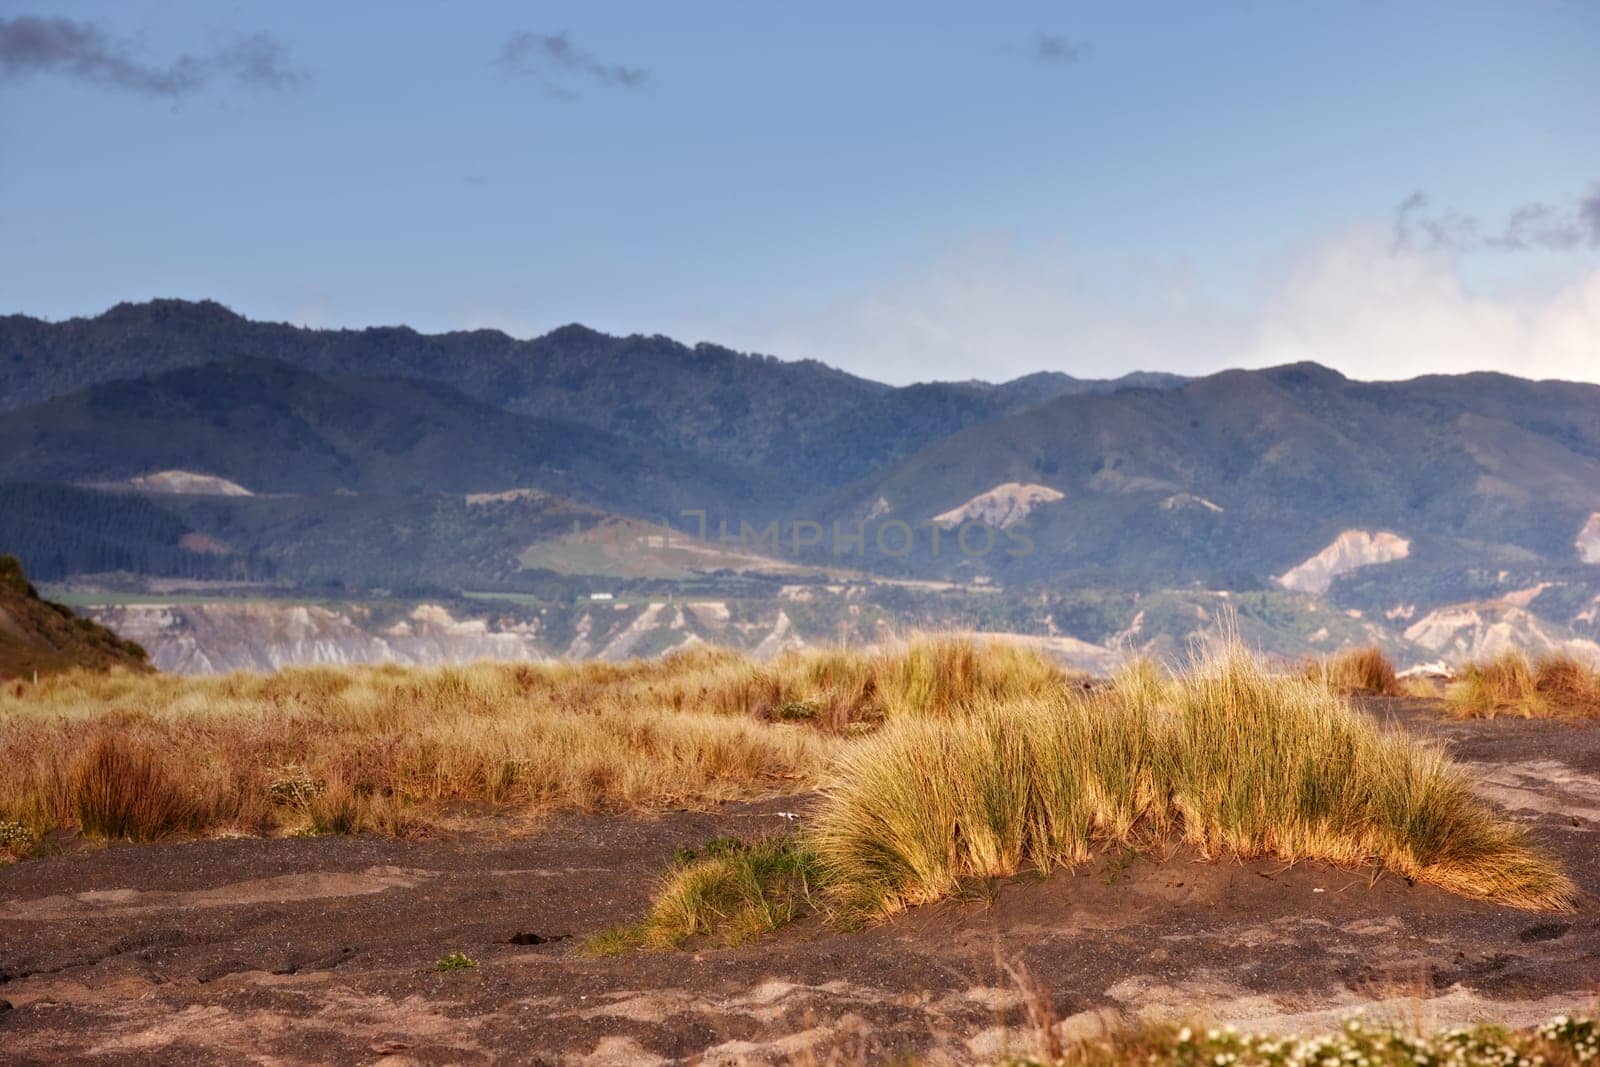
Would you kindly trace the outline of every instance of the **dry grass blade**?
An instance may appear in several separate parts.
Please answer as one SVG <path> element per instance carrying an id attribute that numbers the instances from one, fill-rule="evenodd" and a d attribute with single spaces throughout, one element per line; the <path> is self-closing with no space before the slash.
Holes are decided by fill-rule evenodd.
<path id="1" fill-rule="evenodd" d="M 1347 692 L 1366 692 L 1389 695 L 1399 695 L 1404 691 L 1393 663 L 1376 645 L 1341 652 L 1312 663 L 1306 670 L 1307 677 L 1320 680 L 1334 689 Z"/>
<path id="2" fill-rule="evenodd" d="M 1159 834 L 1177 835 L 1208 854 L 1271 855 L 1352 865 L 1374 862 L 1457 893 L 1528 908 L 1569 907 L 1574 889 L 1553 865 L 1527 847 L 1518 827 L 1498 817 L 1475 796 L 1464 778 L 1437 749 L 1379 727 L 1319 682 L 1272 676 L 1235 646 L 1214 655 L 1160 691 L 1126 675 L 1104 693 L 980 708 L 961 720 L 939 724 L 913 718 L 896 724 L 841 756 L 813 825 L 815 847 L 840 906 L 867 920 L 947 896 L 964 880 L 1083 862 L 1093 848 L 1114 843 L 1141 846 Z"/>
<path id="3" fill-rule="evenodd" d="M 1501 714 L 1525 717 L 1600 718 L 1600 672 L 1569 655 L 1551 654 L 1532 661 L 1520 652 L 1508 652 L 1486 662 L 1468 665 L 1445 694 L 1451 708 L 1462 716 L 1491 718 Z"/>
<path id="4" fill-rule="evenodd" d="M 482 802 L 515 811 L 646 809 L 792 791 L 813 783 L 841 738 L 911 714 L 958 715 L 974 702 L 1034 697 L 1060 688 L 1066 673 L 1030 651 L 941 636 L 876 652 L 829 650 L 791 655 L 763 665 L 726 650 L 696 648 L 655 661 L 540 665 L 483 663 L 461 668 L 319 667 L 219 677 L 183 677 L 122 672 L 64 674 L 0 695 L 0 818 L 18 822 L 35 835 L 74 825 L 91 834 L 145 839 L 184 829 L 340 833 L 365 829 L 396 833 L 453 806 Z"/>

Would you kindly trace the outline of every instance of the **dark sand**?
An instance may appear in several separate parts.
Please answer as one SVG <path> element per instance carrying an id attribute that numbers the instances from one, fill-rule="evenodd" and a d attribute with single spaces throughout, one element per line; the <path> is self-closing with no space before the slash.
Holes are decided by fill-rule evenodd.
<path id="1" fill-rule="evenodd" d="M 838 934 L 808 921 L 755 946 L 597 959 L 575 952 L 578 937 L 637 918 L 675 849 L 721 834 L 753 835 L 792 825 L 778 813 L 805 809 L 804 797 L 647 819 L 592 816 L 553 819 L 529 837 L 476 833 L 419 838 L 238 839 L 81 849 L 0 869 L 1 1062 L 513 1063 L 810 1062 L 835 1052 L 870 1060 L 903 1053 L 960 1063 L 1032 1047 L 1018 985 L 1000 964 L 1022 965 L 1049 997 L 1065 1031 L 1084 1031 L 1118 1018 L 1198 1019 L 1280 1030 L 1328 1029 L 1357 1007 L 1443 1025 L 1489 1018 L 1519 1026 L 1594 1007 L 1600 966 L 1600 727 L 1511 720 L 1454 724 L 1425 703 L 1377 700 L 1369 708 L 1447 742 L 1494 802 L 1530 826 L 1537 843 L 1559 857 L 1586 894 L 1576 914 L 1544 915 L 1470 902 L 1385 874 L 1270 861 L 1206 863 L 1183 849 L 1157 859 L 1107 855 L 1075 873 L 1012 878 L 979 899 L 924 908 L 866 932 Z M 434 961 L 458 950 L 480 961 L 475 970 L 435 974 Z M 561 938 L 539 945 L 509 943 L 518 933 Z"/>

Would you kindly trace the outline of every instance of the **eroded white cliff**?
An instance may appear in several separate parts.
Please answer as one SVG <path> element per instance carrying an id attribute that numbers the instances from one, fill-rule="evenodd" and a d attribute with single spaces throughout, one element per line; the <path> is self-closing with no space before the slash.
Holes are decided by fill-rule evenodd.
<path id="1" fill-rule="evenodd" d="M 1278 578 L 1283 587 L 1296 591 L 1317 594 L 1325 593 L 1337 577 L 1364 567 L 1406 558 L 1410 552 L 1410 541 L 1389 531 L 1346 530 L 1327 547 Z"/>
<path id="2" fill-rule="evenodd" d="M 1000 528 L 1008 527 L 1023 520 L 1040 505 L 1062 500 L 1064 493 L 1044 485 L 1007 482 L 996 486 L 956 507 L 933 517 L 932 522 L 951 528 L 969 522 L 981 523 Z"/>

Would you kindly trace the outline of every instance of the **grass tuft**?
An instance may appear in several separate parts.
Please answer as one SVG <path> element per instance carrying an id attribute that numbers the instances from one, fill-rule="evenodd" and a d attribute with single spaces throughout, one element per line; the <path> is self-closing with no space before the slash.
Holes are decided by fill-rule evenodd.
<path id="1" fill-rule="evenodd" d="M 145 840 L 178 830 L 307 833 L 401 832 L 456 807 L 485 804 L 515 811 L 657 809 L 793 791 L 811 785 L 835 748 L 889 720 L 910 715 L 958 715 L 976 702 L 1041 697 L 1060 687 L 1066 673 L 1029 650 L 938 636 L 875 652 L 830 650 L 790 655 L 763 666 L 728 650 L 696 649 L 652 661 L 542 665 L 483 663 L 462 667 L 314 667 L 216 677 L 69 672 L 0 695 L 0 818 L 25 823 L 38 835 L 76 826 L 87 833 Z"/>
<path id="2" fill-rule="evenodd" d="M 193 809 L 180 787 L 168 773 L 158 754 L 150 747 L 119 734 L 105 733 L 97 738 L 71 768 L 70 796 L 81 831 L 88 836 L 150 842 L 189 827 Z"/>
<path id="3" fill-rule="evenodd" d="M 1573 657 L 1563 654 L 1547 655 L 1533 661 L 1519 652 L 1507 652 L 1490 661 L 1468 665 L 1445 693 L 1451 710 L 1462 716 L 1491 718 L 1503 714 L 1532 718 L 1556 717 L 1575 718 L 1600 718 L 1600 673 Z"/>
<path id="4" fill-rule="evenodd" d="M 1337 690 L 1347 692 L 1365 692 L 1388 695 L 1402 695 L 1404 691 L 1393 663 L 1376 645 L 1340 652 L 1311 664 L 1306 671 L 1308 677 L 1319 680 Z"/>
<path id="5" fill-rule="evenodd" d="M 1319 859 L 1350 866 L 1372 862 L 1463 895 L 1534 909 L 1569 907 L 1574 890 L 1554 865 L 1528 849 L 1518 828 L 1492 814 L 1438 749 L 1379 727 L 1318 681 L 1272 676 L 1235 646 L 1214 654 L 1164 688 L 1127 673 L 1101 693 L 979 708 L 953 722 L 908 718 L 842 755 L 811 826 L 811 841 L 841 913 L 869 920 L 952 895 L 963 881 L 1082 863 L 1095 848 L 1110 844 L 1143 847 L 1162 837 L 1178 837 L 1211 856 L 1275 854 L 1287 860 Z"/>
<path id="6" fill-rule="evenodd" d="M 656 950 L 674 948 L 695 937 L 708 937 L 725 946 L 739 945 L 795 920 L 801 908 L 812 905 L 812 889 L 817 877 L 817 859 L 806 844 L 795 835 L 777 835 L 747 843 L 729 838 L 714 839 L 704 850 L 684 850 L 664 879 L 647 916 L 638 925 L 606 931 L 585 941 L 584 950 L 594 955 L 611 955 L 637 948 Z"/>

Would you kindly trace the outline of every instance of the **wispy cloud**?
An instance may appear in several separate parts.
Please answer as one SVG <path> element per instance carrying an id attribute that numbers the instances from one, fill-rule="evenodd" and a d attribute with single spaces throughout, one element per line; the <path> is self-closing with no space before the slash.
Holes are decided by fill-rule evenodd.
<path id="1" fill-rule="evenodd" d="M 1243 295 L 1214 289 L 1202 268 L 1183 260 L 1133 262 L 1124 267 L 1069 243 L 1001 232 L 953 242 L 941 253 L 919 255 L 872 285 L 834 301 L 820 297 L 791 304 L 745 307 L 710 320 L 703 310 L 663 324 L 664 332 L 708 336 L 740 349 L 814 358 L 891 383 L 977 377 L 997 380 L 1049 368 L 1092 377 L 1139 369 L 1201 374 L 1223 369 L 1315 360 L 1358 378 L 1390 379 L 1425 374 L 1493 370 L 1529 377 L 1600 381 L 1600 266 L 1535 285 L 1470 282 L 1460 254 L 1394 247 L 1388 219 L 1358 221 L 1313 243 L 1285 247 L 1259 262 Z"/>
<path id="2" fill-rule="evenodd" d="M 146 62 L 130 44 L 114 39 L 94 23 L 59 17 L 26 15 L 0 19 L 0 76 L 12 79 L 45 73 L 74 78 L 112 88 L 146 95 L 176 98 L 198 91 L 218 79 L 254 88 L 284 90 L 298 87 L 308 78 L 305 72 L 292 64 L 286 44 L 266 32 L 245 36 L 211 52 L 199 55 L 182 54 L 164 63 Z"/>
<path id="3" fill-rule="evenodd" d="M 504 43 L 498 61 L 499 65 L 508 72 L 537 79 L 550 94 L 564 98 L 577 98 L 579 86 L 631 89 L 642 87 L 651 76 L 646 68 L 605 62 L 573 43 L 565 31 L 551 34 L 520 31 L 510 35 Z"/>
<path id="4" fill-rule="evenodd" d="M 1583 247 L 1600 248 L 1600 183 L 1591 189 L 1590 193 L 1566 209 L 1539 202 L 1528 203 L 1511 211 L 1502 222 L 1489 224 L 1474 216 L 1449 209 L 1434 209 L 1428 196 L 1420 191 L 1411 194 L 1395 210 L 1394 241 L 1397 248 L 1426 251 L 1563 251 Z"/>
<path id="5" fill-rule="evenodd" d="M 1087 58 L 1089 54 L 1089 48 L 1087 44 L 1073 40 L 1063 35 L 1049 33 L 1041 31 L 1035 34 L 1031 51 L 1032 57 L 1038 62 L 1050 64 L 1068 64 L 1075 63 Z"/>

